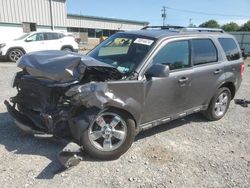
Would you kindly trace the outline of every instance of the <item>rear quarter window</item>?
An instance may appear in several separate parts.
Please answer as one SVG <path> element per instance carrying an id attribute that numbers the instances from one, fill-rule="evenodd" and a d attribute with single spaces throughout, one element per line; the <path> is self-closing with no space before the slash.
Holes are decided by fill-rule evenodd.
<path id="1" fill-rule="evenodd" d="M 192 46 L 193 64 L 195 65 L 204 64 L 208 63 L 217 62 L 218 60 L 217 50 L 212 40 L 208 39 L 193 39 L 192 42 Z"/>
<path id="2" fill-rule="evenodd" d="M 219 38 L 218 40 L 222 47 L 226 55 L 228 61 L 231 61 L 236 60 L 240 58 L 240 52 L 235 41 L 231 38 Z"/>

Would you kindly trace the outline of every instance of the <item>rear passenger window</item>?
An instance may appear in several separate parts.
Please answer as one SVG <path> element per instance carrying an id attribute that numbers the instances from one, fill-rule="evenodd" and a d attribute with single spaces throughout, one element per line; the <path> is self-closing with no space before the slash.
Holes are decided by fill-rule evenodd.
<path id="1" fill-rule="evenodd" d="M 236 60 L 240 58 L 240 52 L 235 42 L 232 38 L 220 38 L 218 39 L 226 55 L 228 61 L 231 61 Z"/>
<path id="2" fill-rule="evenodd" d="M 57 33 L 44 33 L 45 37 L 45 40 L 55 40 L 59 38 Z"/>
<path id="3" fill-rule="evenodd" d="M 193 59 L 193 64 L 195 65 L 204 64 L 208 63 L 215 62 L 218 60 L 217 50 L 213 42 L 209 39 L 193 39 L 192 41 Z"/>
<path id="4" fill-rule="evenodd" d="M 168 65 L 171 71 L 172 70 L 179 69 L 183 68 L 190 67 L 189 56 L 189 42 L 187 41 L 174 41 L 176 42 L 171 42 L 167 44 L 161 49 L 159 51 L 156 55 L 153 60 L 153 63 L 157 64 L 161 64 Z"/>

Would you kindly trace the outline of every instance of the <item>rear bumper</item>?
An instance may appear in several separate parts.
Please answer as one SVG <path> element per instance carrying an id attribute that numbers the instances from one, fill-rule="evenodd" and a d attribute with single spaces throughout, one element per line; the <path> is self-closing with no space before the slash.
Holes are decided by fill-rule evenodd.
<path id="1" fill-rule="evenodd" d="M 4 102 L 4 103 L 6 107 L 8 112 L 12 117 L 13 118 L 15 123 L 20 129 L 29 134 L 35 135 L 36 134 L 47 134 L 45 133 L 35 129 L 33 123 L 25 116 L 18 111 L 12 106 L 10 104 L 6 99 Z"/>

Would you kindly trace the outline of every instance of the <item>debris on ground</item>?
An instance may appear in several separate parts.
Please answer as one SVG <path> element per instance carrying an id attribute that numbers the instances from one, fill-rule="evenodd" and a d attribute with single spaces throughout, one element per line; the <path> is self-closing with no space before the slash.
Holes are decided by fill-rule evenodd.
<path id="1" fill-rule="evenodd" d="M 58 158 L 60 162 L 66 169 L 70 168 L 79 164 L 82 159 L 83 150 L 82 149 L 80 146 L 73 142 L 69 142 L 71 143 L 68 143 L 58 155 Z"/>
<path id="2" fill-rule="evenodd" d="M 236 99 L 234 100 L 235 104 L 241 105 L 243 107 L 248 107 L 248 104 L 250 104 L 250 100 L 242 99 Z"/>

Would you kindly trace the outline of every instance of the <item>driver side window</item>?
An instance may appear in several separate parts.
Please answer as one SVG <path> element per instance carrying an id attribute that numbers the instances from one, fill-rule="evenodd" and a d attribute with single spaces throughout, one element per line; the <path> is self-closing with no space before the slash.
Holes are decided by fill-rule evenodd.
<path id="1" fill-rule="evenodd" d="M 190 67 L 190 58 L 189 41 L 176 41 L 174 42 L 170 42 L 160 49 L 153 59 L 153 63 L 155 64 L 159 64 L 168 65 L 170 70 L 180 69 L 183 68 Z"/>

